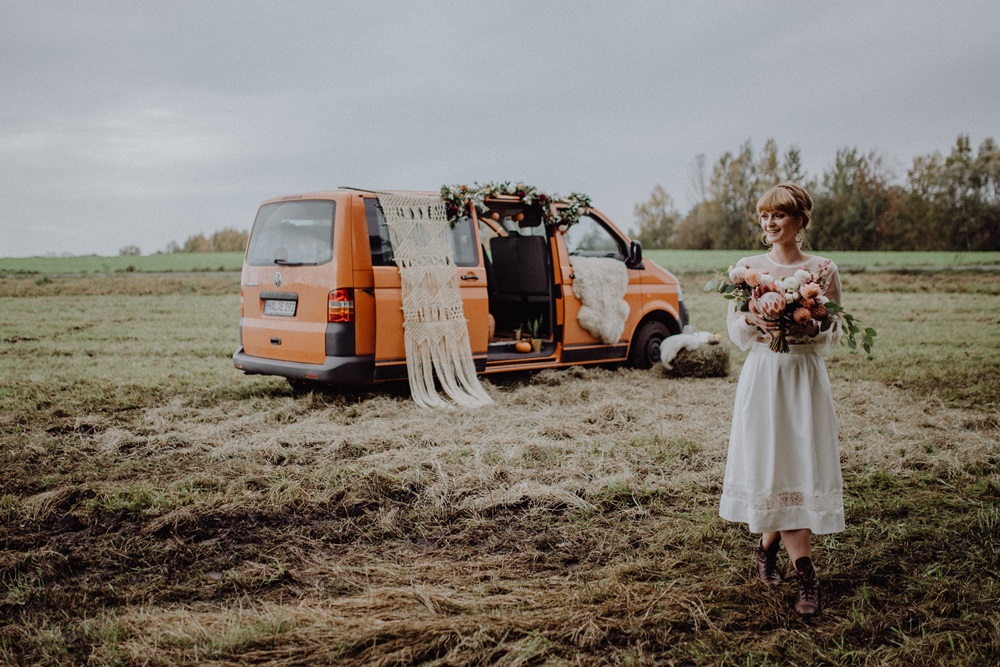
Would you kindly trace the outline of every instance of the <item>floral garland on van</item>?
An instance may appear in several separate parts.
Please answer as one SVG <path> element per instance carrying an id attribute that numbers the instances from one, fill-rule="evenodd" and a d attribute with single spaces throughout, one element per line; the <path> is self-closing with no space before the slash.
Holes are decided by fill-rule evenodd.
<path id="1" fill-rule="evenodd" d="M 457 220 L 459 211 L 470 201 L 481 214 L 486 212 L 485 200 L 490 197 L 503 196 L 514 196 L 520 198 L 527 206 L 537 202 L 541 206 L 542 220 L 546 226 L 558 227 L 563 231 L 579 221 L 581 214 L 591 206 L 591 200 L 586 194 L 572 193 L 567 197 L 540 192 L 536 187 L 519 182 L 506 182 L 488 182 L 484 184 L 442 186 L 441 195 L 445 203 L 448 216 L 453 224 Z M 554 213 L 548 204 L 552 202 L 563 202 L 567 206 Z"/>

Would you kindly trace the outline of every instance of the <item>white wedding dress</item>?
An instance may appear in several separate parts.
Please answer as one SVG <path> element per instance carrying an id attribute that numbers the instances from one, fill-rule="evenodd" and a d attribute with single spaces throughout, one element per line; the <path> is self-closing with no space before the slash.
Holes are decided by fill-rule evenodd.
<path id="1" fill-rule="evenodd" d="M 758 342 L 759 330 L 745 322 L 744 314 L 731 307 L 727 318 L 729 336 L 738 347 L 749 352 L 738 381 L 719 516 L 726 520 L 747 523 L 751 532 L 759 533 L 806 528 L 817 534 L 835 533 L 845 529 L 838 432 L 829 379 L 822 354 L 840 341 L 840 330 L 822 332 L 815 338 L 803 340 L 789 339 L 790 353 L 771 352 L 767 342 Z M 776 264 L 765 254 L 739 260 L 739 264 L 781 278 L 792 275 L 800 267 L 817 273 L 824 258 L 812 255 L 805 263 L 789 266 Z M 826 297 L 840 304 L 840 279 L 835 265 L 830 262 Z"/>

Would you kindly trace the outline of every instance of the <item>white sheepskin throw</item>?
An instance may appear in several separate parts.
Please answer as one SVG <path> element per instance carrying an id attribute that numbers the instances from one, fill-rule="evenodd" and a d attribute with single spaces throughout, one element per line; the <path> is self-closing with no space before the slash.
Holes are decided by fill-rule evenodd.
<path id="1" fill-rule="evenodd" d="M 581 327 L 605 343 L 613 344 L 618 342 L 623 332 L 630 310 L 629 303 L 624 299 L 628 285 L 628 272 L 623 262 L 610 258 L 598 258 L 574 256 L 570 258 L 575 276 L 572 285 L 572 290 L 575 296 L 581 300 L 581 306 L 577 318 Z"/>
<path id="2" fill-rule="evenodd" d="M 695 350 L 703 344 L 708 344 L 715 335 L 708 332 L 686 330 L 685 332 L 668 337 L 663 340 L 660 345 L 660 349 L 661 363 L 668 369 L 672 369 L 672 364 L 677 355 L 682 349 Z"/>
<path id="3" fill-rule="evenodd" d="M 409 383 L 414 401 L 423 407 L 446 407 L 450 405 L 435 389 L 435 374 L 447 395 L 458 404 L 467 407 L 479 407 L 493 402 L 477 378 L 448 231 L 449 227 L 443 202 L 440 198 L 378 193 L 378 198 L 386 219 L 395 261 L 400 270 L 405 348 Z"/>

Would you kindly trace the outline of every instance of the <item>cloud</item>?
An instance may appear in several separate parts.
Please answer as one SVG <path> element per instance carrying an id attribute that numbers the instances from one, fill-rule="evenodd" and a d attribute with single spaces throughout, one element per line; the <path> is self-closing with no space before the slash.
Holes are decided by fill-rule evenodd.
<path id="1" fill-rule="evenodd" d="M 200 232 L 250 225 L 258 202 L 270 196 L 346 185 L 430 189 L 459 180 L 524 179 L 552 192 L 584 191 L 623 227 L 631 225 L 632 207 L 660 183 L 682 208 L 690 202 L 692 161 L 701 153 L 710 161 L 750 139 L 757 148 L 773 136 L 782 150 L 797 144 L 809 171 L 818 175 L 845 144 L 883 151 L 906 164 L 917 154 L 947 149 L 959 132 L 972 133 L 974 141 L 995 134 L 998 95 L 989 67 L 1000 55 L 995 30 L 1000 8 L 993 2 L 924 6 L 918 11 L 902 0 L 873 4 L 682 2 L 639 1 L 620 5 L 597 2 L 383 2 L 203 3 L 183 0 L 169 3 L 90 3 L 6 2 L 0 40 L 0 98 L 0 189 L 5 201 L 0 223 L 0 256 L 63 252 L 115 254 L 120 246 L 136 244 L 148 253 Z"/>

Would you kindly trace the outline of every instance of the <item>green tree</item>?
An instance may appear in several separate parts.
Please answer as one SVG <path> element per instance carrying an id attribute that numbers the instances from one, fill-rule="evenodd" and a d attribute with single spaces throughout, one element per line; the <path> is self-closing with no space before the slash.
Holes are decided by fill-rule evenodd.
<path id="1" fill-rule="evenodd" d="M 239 231 L 233 228 L 225 228 L 214 233 L 211 238 L 211 246 L 214 251 L 219 252 L 230 252 L 245 251 L 248 238 L 248 232 L 244 231 Z"/>
<path id="2" fill-rule="evenodd" d="M 974 156 L 969 135 L 960 135 L 950 155 L 945 159 L 941 175 L 943 180 L 934 195 L 937 200 L 943 199 L 953 217 L 952 232 L 956 249 L 967 250 L 994 250 L 998 248 L 998 191 L 997 166 L 1000 156 L 992 139 L 988 139 L 980 145 L 978 154 Z"/>
<path id="3" fill-rule="evenodd" d="M 715 201 L 705 200 L 695 205 L 683 219 L 677 227 L 674 237 L 674 246 L 678 248 L 691 249 L 713 249 L 713 243 L 712 226 L 718 218 Z"/>
<path id="4" fill-rule="evenodd" d="M 199 234 L 188 237 L 184 243 L 183 248 L 183 252 L 187 253 L 204 252 L 212 252 L 212 247 L 211 242 L 205 237 L 203 233 L 199 233 Z"/>
<path id="5" fill-rule="evenodd" d="M 949 155 L 945 157 L 939 152 L 915 158 L 907 176 L 908 189 L 901 208 L 900 225 L 906 236 L 917 244 L 914 249 L 969 250 L 1000 250 L 1000 152 L 992 138 L 985 139 L 974 153 L 969 135 L 959 135 Z"/>
<path id="6" fill-rule="evenodd" d="M 646 248 L 655 248 L 659 249 L 671 247 L 673 237 L 680 217 L 669 194 L 660 185 L 656 185 L 648 201 L 638 204 L 634 208 L 634 212 L 638 226 L 638 232 L 635 238 Z"/>
<path id="7" fill-rule="evenodd" d="M 777 183 L 785 180 L 784 173 L 778 154 L 777 142 L 772 138 L 766 141 L 756 162 L 754 173 L 755 189 L 762 193 Z"/>
<path id="8" fill-rule="evenodd" d="M 838 149 L 832 169 L 824 173 L 821 187 L 814 193 L 814 216 L 819 224 L 810 227 L 809 236 L 812 247 L 819 249 L 863 250 L 877 250 L 882 247 L 884 239 L 892 234 L 900 191 L 892 186 L 893 174 L 885 165 L 884 159 L 874 151 L 861 155 L 856 147 Z"/>
<path id="9" fill-rule="evenodd" d="M 757 243 L 754 207 L 756 203 L 753 153 L 751 143 L 748 139 L 737 154 L 726 152 L 719 158 L 713 169 L 709 184 L 709 199 L 715 203 L 714 211 L 716 218 L 710 229 L 713 248 L 751 248 Z"/>
<path id="10" fill-rule="evenodd" d="M 797 147 L 793 146 L 786 151 L 782 162 L 783 180 L 793 181 L 801 184 L 805 183 L 807 176 L 801 162 L 801 156 L 800 151 Z"/>

